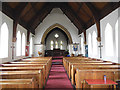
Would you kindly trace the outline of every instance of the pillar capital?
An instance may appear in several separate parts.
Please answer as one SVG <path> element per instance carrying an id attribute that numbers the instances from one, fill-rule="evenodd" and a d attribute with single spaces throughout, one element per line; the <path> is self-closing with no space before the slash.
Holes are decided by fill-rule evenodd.
<path id="1" fill-rule="evenodd" d="M 97 37 L 97 41 L 100 42 L 101 42 L 101 37 Z"/>
<path id="2" fill-rule="evenodd" d="M 84 41 L 85 46 L 86 45 L 86 41 Z"/>
<path id="3" fill-rule="evenodd" d="M 13 37 L 12 42 L 16 42 L 17 38 L 15 37 Z"/>

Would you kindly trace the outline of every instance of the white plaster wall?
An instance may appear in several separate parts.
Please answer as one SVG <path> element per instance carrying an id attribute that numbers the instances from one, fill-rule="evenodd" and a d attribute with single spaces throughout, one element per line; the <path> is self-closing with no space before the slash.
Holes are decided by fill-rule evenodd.
<path id="1" fill-rule="evenodd" d="M 84 34 L 83 33 L 79 34 L 82 36 L 78 38 L 81 40 L 79 40 L 80 46 L 80 50 L 79 48 L 80 51 L 79 52 L 81 55 L 82 53 L 84 57 L 85 55 L 85 49 L 84 38 Z M 81 38 L 83 38 L 83 47 L 82 49 L 82 45 Z M 83 49 L 83 53 L 82 51 Z"/>
<path id="2" fill-rule="evenodd" d="M 16 43 L 14 43 L 15 47 L 14 52 L 14 60 L 12 60 L 12 48 L 11 47 L 13 43 L 12 44 L 13 30 L 13 20 L 6 15 L 0 11 L 0 28 L 1 26 L 5 21 L 8 27 L 9 33 L 9 37 L 8 44 L 9 42 L 8 49 L 8 58 L 0 58 L 0 63 L 1 63 L 17 60 L 15 59 L 20 59 L 25 57 L 26 56 L 22 56 L 22 55 L 18 57 L 16 55 Z M 25 28 L 18 24 L 17 27 L 17 31 L 19 30 L 21 34 L 21 40 L 22 38 L 22 34 L 24 33 L 25 34 L 26 42 L 27 42 L 27 30 Z M 0 33 L 1 33 L 1 32 L 0 31 Z M 16 32 L 16 33 L 17 33 L 18 32 Z M 30 36 L 31 36 L 31 35 L 30 34 Z M 33 39 L 34 41 L 34 38 Z M 26 43 L 26 44 L 27 44 L 28 43 Z M 34 47 L 33 46 L 33 48 L 34 48 Z M 22 52 L 21 51 L 21 53 L 22 53 Z"/>
<path id="3" fill-rule="evenodd" d="M 101 34 L 103 46 L 105 46 L 105 40 L 104 42 L 105 38 L 105 35 L 104 37 L 105 33 L 105 28 L 107 23 L 108 23 L 112 26 L 113 32 L 113 45 L 114 49 L 113 47 L 114 55 L 111 57 L 109 57 L 105 55 L 105 47 L 103 47 L 102 52 L 103 59 L 109 61 L 118 62 L 118 58 L 116 54 L 116 46 L 115 33 L 115 25 L 118 19 L 118 9 L 115 10 L 111 13 L 101 20 L 101 30 L 102 30 Z M 119 31 L 119 30 L 118 29 L 118 31 Z M 120 42 L 119 41 L 119 43 L 120 43 Z"/>
<path id="4" fill-rule="evenodd" d="M 4 14 L 0 11 L 0 14 L 1 16 L 0 16 L 0 28 L 3 23 L 6 22 L 7 25 L 8 27 L 8 30 L 9 30 L 9 39 L 8 39 L 8 43 L 10 44 L 8 45 L 8 57 L 7 58 L 0 58 L 0 63 L 7 62 L 7 61 L 12 61 L 12 49 L 11 46 L 12 46 L 12 33 L 13 33 L 13 27 L 12 27 L 13 26 L 13 20 Z M 1 35 L 1 32 L 0 32 Z M 1 30 L 0 30 L 1 31 Z"/>
<path id="5" fill-rule="evenodd" d="M 64 14 L 63 13 L 59 8 L 54 8 L 51 12 L 43 21 L 36 29 L 35 32 L 35 40 L 34 44 L 40 44 L 42 37 L 45 31 L 51 26 L 57 23 L 63 26 L 68 30 L 71 35 L 73 42 L 74 43 L 79 43 L 78 34 L 78 29 L 72 24 L 74 23 L 70 23 L 72 22 L 67 18 L 68 17 Z M 39 51 L 37 50 L 36 48 L 34 52 L 37 52 Z M 39 46 L 35 47 L 37 48 Z M 33 53 L 35 54 L 37 53 Z M 36 56 L 38 55 L 34 55 Z"/>
<path id="6" fill-rule="evenodd" d="M 89 28 L 86 32 L 86 36 L 87 46 L 88 44 L 88 36 L 90 32 L 91 36 L 91 41 L 93 41 L 92 38 L 93 40 L 92 35 L 93 37 L 93 32 L 95 31 L 97 35 L 97 28 L 95 23 L 94 25 Z M 96 55 L 90 54 L 92 55 L 88 54 L 88 57 L 99 58 L 99 48 L 97 48 L 97 52 L 98 50 L 97 55 Z M 93 43 L 91 43 L 92 45 L 93 46 Z M 93 49 L 93 47 L 91 48 Z M 97 44 L 98 44 L 98 43 L 97 42 Z"/>
<path id="7" fill-rule="evenodd" d="M 30 56 L 31 58 L 34 53 L 34 48 L 35 50 L 34 46 L 34 42 L 35 38 L 34 39 L 35 36 L 31 33 L 30 32 L 29 40 L 29 42 L 32 37 L 32 43 L 33 41 L 32 46 L 32 51 L 33 49 L 32 54 L 31 56 L 30 53 L 30 44 L 29 47 L 29 58 Z"/>
<path id="8" fill-rule="evenodd" d="M 17 27 L 16 36 L 17 34 L 17 32 L 20 31 L 21 35 L 21 50 L 22 48 L 22 34 L 24 33 L 25 34 L 25 38 L 26 42 L 27 42 L 27 30 L 25 28 L 18 24 Z M 26 56 L 22 56 L 22 49 L 21 52 L 21 56 L 16 56 L 16 42 L 15 44 L 15 48 L 14 53 L 15 51 L 14 56 L 15 56 L 14 59 L 20 59 L 25 57 Z M 27 43 L 25 43 L 25 47 L 26 45 Z"/>
<path id="9" fill-rule="evenodd" d="M 118 62 L 118 58 L 120 59 L 120 54 L 118 54 L 118 56 L 117 58 L 117 54 L 116 51 L 117 53 L 116 47 L 115 32 L 115 25 L 118 19 L 118 9 L 115 10 L 111 13 L 102 19 L 100 22 L 101 26 L 100 24 L 101 30 L 101 42 L 103 46 L 102 49 L 102 59 L 107 61 Z M 114 50 L 114 55 L 112 57 L 108 56 L 105 55 L 105 29 L 108 22 L 112 27 L 113 31 L 113 47 L 114 45 L 113 50 L 114 48 L 113 52 Z M 87 35 L 87 45 L 88 43 L 88 35 L 90 32 L 91 36 L 93 31 L 97 31 L 96 24 L 95 24 L 88 29 L 87 30 L 86 35 L 87 33 L 86 37 Z M 118 43 L 119 43 L 118 47 L 118 51 L 120 52 L 120 38 L 119 40 L 120 36 L 120 23 L 117 25 L 119 25 L 118 32 L 118 41 L 119 39 Z M 98 54 L 97 56 L 92 55 L 91 57 L 94 58 L 99 58 L 100 57 L 99 54 L 100 53 L 99 50 L 100 51 L 98 47 Z"/>
<path id="10" fill-rule="evenodd" d="M 44 52 L 45 46 L 42 44 L 38 44 L 34 45 L 34 51 L 37 51 L 35 52 L 34 53 L 35 57 L 39 57 L 38 52 L 38 51 L 43 52 L 41 56 L 44 56 Z"/>
<path id="11" fill-rule="evenodd" d="M 118 48 L 117 46 L 118 50 L 118 54 L 117 52 L 118 60 L 119 64 L 120 62 L 120 7 L 118 10 Z"/>
<path id="12" fill-rule="evenodd" d="M 0 27 L 2 24 L 2 12 L 0 10 Z M 2 63 L 2 59 L 0 57 L 0 63 Z M 1 35 L 0 37 L 0 43 L 1 43 Z M 1 29 L 0 31 L 0 36 L 1 34 Z M 1 47 L 1 44 L 0 44 L 0 48 Z M 2 53 L 0 52 L 0 55 Z M 1 48 L 0 49 L 1 52 L 1 49 Z M 0 4 L 1 4 L 1 3 L 0 2 Z"/>

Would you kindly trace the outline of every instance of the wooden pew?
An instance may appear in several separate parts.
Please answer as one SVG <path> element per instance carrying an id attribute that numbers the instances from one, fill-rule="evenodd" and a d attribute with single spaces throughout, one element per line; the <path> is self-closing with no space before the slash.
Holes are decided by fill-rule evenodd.
<path id="1" fill-rule="evenodd" d="M 22 90 L 26 88 L 30 88 L 28 89 L 32 88 L 30 89 L 34 88 L 32 89 L 37 88 L 38 88 L 37 83 L 34 79 L 35 78 L 30 79 L 0 79 L 0 90 L 6 90 L 7 89 L 8 90 L 21 88 L 19 89 Z"/>
<path id="2" fill-rule="evenodd" d="M 28 64 L 26 63 L 31 64 L 46 64 L 46 62 L 24 62 L 20 61 L 22 62 L 8 62 L 11 64 Z"/>
<path id="3" fill-rule="evenodd" d="M 77 66 L 82 65 L 113 65 L 113 63 L 109 63 L 105 62 L 107 63 L 100 62 L 96 63 L 98 62 L 92 63 L 94 62 L 79 62 L 77 63 L 69 63 L 69 66 L 67 66 L 67 72 L 69 76 L 70 77 L 72 65 L 79 65 Z"/>
<path id="4" fill-rule="evenodd" d="M 75 77 L 76 69 L 84 70 L 85 69 L 90 69 L 88 70 L 92 69 L 90 70 L 95 69 L 120 69 L 120 65 L 83 65 L 75 66 L 77 65 L 72 65 L 71 74 L 70 75 L 72 84 L 75 85 Z"/>
<path id="5" fill-rule="evenodd" d="M 2 64 L 0 65 L 4 67 L 0 67 L 2 71 L 5 71 L 10 73 L 8 74 L 14 74 L 12 73 L 8 72 L 11 70 L 13 71 L 11 72 L 15 71 L 15 73 L 16 73 L 15 69 L 16 70 L 19 71 L 17 70 L 21 70 L 19 72 L 20 72 L 23 71 L 21 72 L 25 71 L 23 72 L 28 71 L 30 72 L 31 71 L 35 72 L 33 71 L 35 70 L 39 71 L 41 68 L 41 73 L 42 71 L 41 67 L 44 66 L 45 68 L 45 72 L 46 74 L 45 75 L 41 75 L 41 76 L 45 76 L 47 80 L 48 73 L 50 69 L 52 62 L 52 57 L 50 58 L 46 57 L 48 58 L 42 57 L 44 58 L 32 58 L 20 60 L 17 61 L 16 59 L 16 62 L 8 62 L 11 64 Z M 3 77 L 4 76 L 5 78 L 5 75 L 0 75 Z M 19 73 L 17 72 L 17 74 L 17 75 L 21 73 Z M 38 87 L 43 87 L 41 85 Z M 20 76 L 21 75 L 18 76 L 19 78 Z M 10 69 L 11 67 L 12 69 Z M 23 76 L 23 73 L 22 74 Z M 38 79 L 39 81 L 39 78 Z"/>
<path id="6" fill-rule="evenodd" d="M 12 64 L 24 64 L 22 65 L 27 64 L 34 64 L 38 65 L 36 64 L 42 65 L 46 64 L 45 67 L 46 75 L 46 79 L 49 73 L 50 67 L 50 66 L 44 62 L 9 62 Z"/>
<path id="7" fill-rule="evenodd" d="M 37 85 L 40 87 L 38 88 L 43 88 L 43 84 L 41 76 L 43 76 L 41 74 L 41 70 L 37 71 L 39 70 L 35 70 L 31 71 L 0 71 L 0 75 L 2 79 L 27 79 L 34 78 L 36 81 L 37 82 L 39 83 Z"/>
<path id="8" fill-rule="evenodd" d="M 39 70 L 37 71 L 41 70 L 41 76 L 44 87 L 46 82 L 45 74 L 45 70 L 44 66 L 40 66 L 42 67 L 0 67 L 0 71 L 30 71 Z"/>
<path id="9" fill-rule="evenodd" d="M 21 60 L 33 59 L 45 60 L 49 60 L 53 58 L 51 57 L 34 57 L 30 58 L 23 59 Z"/>
<path id="10" fill-rule="evenodd" d="M 39 63 L 43 64 L 42 63 L 48 64 L 46 66 L 48 70 L 49 71 L 52 64 L 52 60 L 51 59 L 49 60 L 36 60 L 38 59 L 34 60 L 31 59 L 27 60 L 20 60 L 20 62 L 27 62 L 25 63 L 26 65 L 28 61 L 30 63 L 31 61 L 31 64 L 38 63 L 41 64 Z M 17 62 L 16 61 L 16 63 L 17 63 Z M 32 62 L 33 62 L 34 63 L 32 63 Z"/>
<path id="11" fill-rule="evenodd" d="M 66 60 L 65 58 L 63 63 L 66 71 L 68 71 L 69 63 L 76 63 L 85 62 L 89 62 L 93 63 L 91 62 L 96 63 L 94 62 L 98 63 L 96 62 L 100 63 L 104 63 L 102 62 L 107 63 L 112 63 L 110 62 L 97 60 L 85 59 L 74 59 Z"/>
<path id="12" fill-rule="evenodd" d="M 89 58 L 83 57 L 85 58 L 81 57 L 64 57 L 63 60 L 63 64 L 65 68 L 66 71 L 66 64 L 67 66 L 69 62 L 74 62 L 85 61 L 89 62 L 89 61 L 93 62 L 91 61 L 96 62 L 106 62 L 113 63 L 109 61 L 104 61 L 99 59 L 95 59 Z"/>
<path id="13" fill-rule="evenodd" d="M 47 80 L 48 72 L 49 72 L 46 66 L 46 64 L 27 64 L 29 63 L 25 64 L 21 64 L 17 63 L 19 64 L 0 64 L 4 67 L 40 67 L 44 66 L 45 68 L 45 77 Z"/>
<path id="14" fill-rule="evenodd" d="M 76 88 L 83 88 L 85 81 L 83 80 L 88 79 L 103 79 L 105 74 L 108 80 L 109 79 L 115 81 L 120 79 L 120 69 L 97 69 L 93 70 L 95 69 L 89 70 L 85 69 L 87 70 L 83 69 L 85 70 L 76 69 L 75 82 L 76 80 Z"/>
<path id="15" fill-rule="evenodd" d="M 35 58 L 30 58 L 18 60 L 21 62 L 21 61 L 24 62 L 46 62 L 47 63 L 49 68 L 51 67 L 52 63 L 52 57 L 33 57 Z"/>
<path id="16" fill-rule="evenodd" d="M 10 62 L 10 64 L 47 64 L 46 67 L 46 69 L 47 67 L 49 71 L 51 66 L 52 65 L 48 65 L 48 62 L 25 62 L 19 61 L 21 62 Z"/>

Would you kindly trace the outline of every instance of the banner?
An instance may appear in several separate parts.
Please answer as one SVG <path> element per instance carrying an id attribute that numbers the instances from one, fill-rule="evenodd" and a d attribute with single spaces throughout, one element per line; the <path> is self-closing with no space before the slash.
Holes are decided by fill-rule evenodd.
<path id="1" fill-rule="evenodd" d="M 85 45 L 85 56 L 88 57 L 88 45 Z"/>
<path id="2" fill-rule="evenodd" d="M 73 50 L 76 51 L 78 50 L 78 45 L 73 45 Z"/>
<path id="3" fill-rule="evenodd" d="M 29 46 L 26 46 L 25 56 L 29 56 Z"/>

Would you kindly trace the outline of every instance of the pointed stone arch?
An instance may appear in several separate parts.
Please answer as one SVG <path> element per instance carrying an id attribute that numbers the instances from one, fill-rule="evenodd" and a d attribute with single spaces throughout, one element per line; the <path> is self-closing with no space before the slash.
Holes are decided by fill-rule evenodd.
<path id="1" fill-rule="evenodd" d="M 48 33 L 55 28 L 59 28 L 63 31 L 64 31 L 68 38 L 71 45 L 73 43 L 72 38 L 70 34 L 67 29 L 63 26 L 57 23 L 53 25 L 52 25 L 44 32 L 41 42 L 41 44 L 44 44 L 45 43 L 45 39 Z"/>

